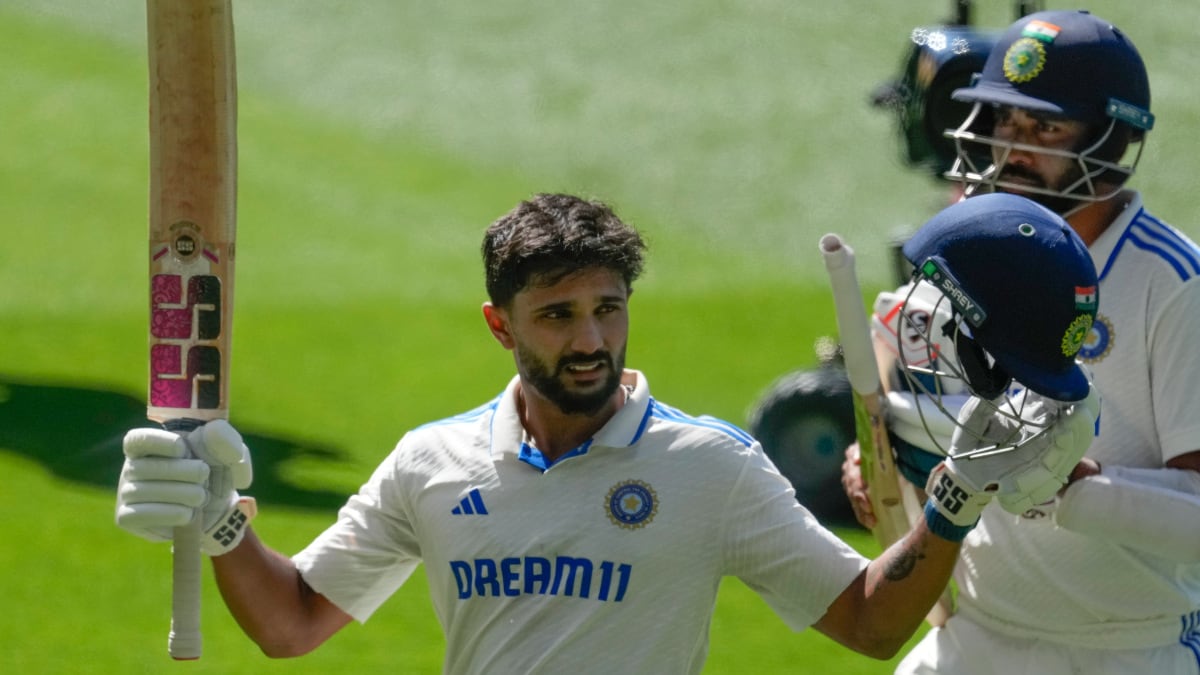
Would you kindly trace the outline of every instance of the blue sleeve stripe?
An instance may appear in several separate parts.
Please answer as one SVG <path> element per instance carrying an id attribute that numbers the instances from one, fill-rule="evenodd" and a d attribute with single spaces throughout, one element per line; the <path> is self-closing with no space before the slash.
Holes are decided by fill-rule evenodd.
<path id="1" fill-rule="evenodd" d="M 496 409 L 500 398 L 498 397 L 490 402 L 469 411 L 439 420 L 431 421 L 423 424 L 417 427 L 418 429 L 426 427 L 464 423 L 474 421 L 485 415 L 490 413 Z"/>
<path id="2" fill-rule="evenodd" d="M 1181 616 L 1182 628 L 1179 642 L 1186 648 L 1190 649 L 1196 657 L 1197 665 L 1200 665 L 1200 611 Z"/>
<path id="3" fill-rule="evenodd" d="M 1133 245 L 1141 249 L 1158 255 L 1162 260 L 1173 268 L 1181 280 L 1186 280 L 1192 276 L 1192 272 L 1188 270 L 1182 262 L 1170 255 L 1169 251 L 1151 241 L 1148 241 L 1138 236 L 1131 231 L 1127 240 Z"/>
<path id="4" fill-rule="evenodd" d="M 1125 244 L 1129 244 L 1140 249 L 1151 253 L 1173 268 L 1176 274 L 1184 281 L 1200 274 L 1200 249 L 1185 236 L 1175 229 L 1142 210 L 1137 215 L 1118 241 L 1098 277 L 1103 281 L 1114 264 Z"/>
<path id="5" fill-rule="evenodd" d="M 1127 234 L 1132 243 L 1142 249 L 1155 253 L 1174 268 L 1183 281 L 1200 273 L 1200 253 L 1194 245 L 1172 228 L 1143 212 L 1130 228 Z"/>
<path id="6" fill-rule="evenodd" d="M 746 432 L 727 422 L 707 415 L 698 417 L 688 415 L 672 407 L 657 401 L 652 401 L 651 407 L 654 415 L 666 420 L 713 429 L 729 435 L 747 447 L 753 445 L 755 439 Z"/>

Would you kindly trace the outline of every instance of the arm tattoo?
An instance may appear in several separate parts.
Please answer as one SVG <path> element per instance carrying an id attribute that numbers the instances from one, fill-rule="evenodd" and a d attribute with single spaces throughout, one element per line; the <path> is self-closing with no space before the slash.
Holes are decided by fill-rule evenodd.
<path id="1" fill-rule="evenodd" d="M 915 543 L 905 540 L 905 545 L 888 560 L 883 573 L 884 579 L 888 581 L 899 581 L 908 577 L 913 572 L 919 560 L 925 559 L 924 553 L 918 549 Z"/>

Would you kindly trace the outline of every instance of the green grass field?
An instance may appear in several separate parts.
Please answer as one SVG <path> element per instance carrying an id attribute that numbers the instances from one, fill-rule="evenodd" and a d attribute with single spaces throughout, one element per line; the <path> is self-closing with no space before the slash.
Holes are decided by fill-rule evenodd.
<path id="1" fill-rule="evenodd" d="M 870 89 L 896 71 L 910 29 L 946 18 L 946 2 L 732 3 L 713 0 L 651 4 L 498 0 L 491 3 L 238 3 L 239 127 L 239 257 L 231 416 L 254 450 L 260 530 L 272 546 L 293 553 L 319 532 L 408 427 L 470 408 L 501 390 L 513 366 L 482 325 L 478 240 L 487 223 L 533 192 L 567 190 L 605 199 L 649 235 L 649 269 L 634 298 L 630 364 L 648 373 L 658 399 L 742 424 L 755 401 L 777 376 L 814 363 L 813 341 L 835 330 L 815 242 L 826 231 L 843 232 L 859 252 L 868 293 L 890 283 L 884 243 L 893 232 L 922 223 L 944 199 L 939 185 L 900 166 L 891 118 L 867 104 Z M 365 626 L 353 625 L 312 655 L 288 662 L 269 662 L 243 637 L 206 579 L 203 660 L 174 666 L 164 651 L 169 612 L 169 547 L 137 541 L 111 524 L 122 432 L 144 422 L 147 152 L 145 17 L 141 2 L 12 0 L 0 6 L 5 71 L 0 87 L 0 470 L 6 481 L 0 492 L 1 673 L 216 673 L 439 672 L 443 644 L 419 574 Z M 1200 115 L 1191 81 L 1200 5 L 1183 0 L 1155 4 L 1153 11 L 1107 0 L 1091 7 L 1132 34 L 1149 63 L 1159 123 L 1137 179 L 1158 214 L 1197 235 L 1191 183 L 1199 168 L 1192 136 Z M 708 673 L 888 673 L 892 667 L 846 652 L 812 630 L 793 635 L 740 581 L 725 584 L 713 623 Z M 1008 2 L 978 11 L 979 23 L 996 27 L 1010 21 Z M 838 531 L 867 554 L 878 550 L 865 532 Z"/>

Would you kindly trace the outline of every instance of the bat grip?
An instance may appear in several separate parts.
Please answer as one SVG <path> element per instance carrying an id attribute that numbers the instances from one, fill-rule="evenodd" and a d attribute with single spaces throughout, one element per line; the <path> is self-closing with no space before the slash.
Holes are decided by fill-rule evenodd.
<path id="1" fill-rule="evenodd" d="M 178 660 L 199 660 L 202 650 L 202 639 L 200 629 L 201 579 L 202 557 L 200 547 L 200 524 L 198 519 L 174 530 L 172 607 L 171 628 L 168 638 L 168 649 L 172 658 Z"/>
<path id="2" fill-rule="evenodd" d="M 198 515 L 191 522 L 174 530 L 172 571 L 173 575 L 171 628 L 168 638 L 168 650 L 171 657 L 177 660 L 193 660 L 201 658 L 202 640 L 200 625 L 202 558 L 200 543 L 201 523 Z M 167 430 L 184 433 L 200 426 L 203 422 L 190 419 L 167 420 L 163 425 Z"/>
<path id="3" fill-rule="evenodd" d="M 880 378 L 875 358 L 870 327 L 863 306 L 861 292 L 857 276 L 854 250 L 838 235 L 831 233 L 820 238 L 819 246 L 830 280 L 847 376 L 853 390 L 863 396 L 874 396 L 880 389 Z"/>

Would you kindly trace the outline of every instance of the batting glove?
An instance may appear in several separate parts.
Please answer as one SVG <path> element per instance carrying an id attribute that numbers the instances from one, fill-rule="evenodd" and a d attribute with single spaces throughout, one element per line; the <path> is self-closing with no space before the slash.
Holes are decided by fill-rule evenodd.
<path id="1" fill-rule="evenodd" d="M 926 510 L 927 521 L 936 532 L 935 523 L 952 536 L 965 534 L 977 521 L 984 508 L 994 495 L 1007 512 L 1021 514 L 1051 499 L 1066 484 L 1071 472 L 1091 444 L 1099 411 L 1099 398 L 1091 386 L 1087 398 L 1075 403 L 1063 403 L 1029 392 L 1017 399 L 1020 416 L 1000 412 L 991 404 L 974 397 L 964 405 L 959 417 L 960 426 L 953 435 L 949 457 L 933 470 L 926 488 L 931 500 Z"/>
<path id="2" fill-rule="evenodd" d="M 126 458 L 119 480 L 115 520 L 120 527 L 151 541 L 172 540 L 174 528 L 186 525 L 198 517 L 203 531 L 201 550 L 211 556 L 218 556 L 236 547 L 244 535 L 244 529 L 257 512 L 254 498 L 240 496 L 236 490 L 248 488 L 252 481 L 252 467 L 248 449 L 237 431 L 224 420 L 215 420 L 185 434 L 151 428 L 133 429 L 125 435 L 123 447 Z"/>
<path id="3" fill-rule="evenodd" d="M 1073 470 L 1083 457 L 1095 437 L 1101 402 L 1093 386 L 1089 388 L 1088 396 L 1078 402 L 1066 403 L 1031 394 L 1026 397 L 1026 411 L 1050 426 L 1045 432 L 1034 437 L 1019 449 L 1025 459 L 1022 467 L 1010 473 L 1011 479 L 1001 483 L 996 499 L 1007 512 L 1020 515 L 1053 499 L 1060 489 L 1067 484 Z"/>

